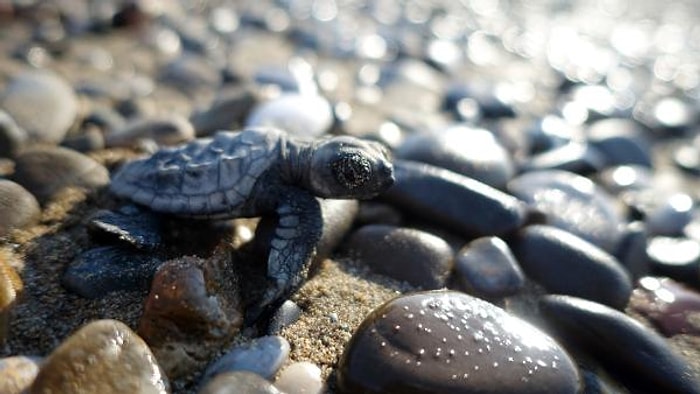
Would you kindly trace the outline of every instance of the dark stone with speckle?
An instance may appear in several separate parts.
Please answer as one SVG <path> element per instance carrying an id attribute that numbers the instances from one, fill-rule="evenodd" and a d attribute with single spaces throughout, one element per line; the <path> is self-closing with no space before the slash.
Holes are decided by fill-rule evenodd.
<path id="1" fill-rule="evenodd" d="M 25 227 L 38 221 L 41 211 L 38 203 L 34 196 L 17 183 L 7 180 L 0 179 L 0 236 L 4 236 L 13 229 Z"/>
<path id="2" fill-rule="evenodd" d="M 491 298 L 508 296 L 516 293 L 524 286 L 525 278 L 521 269 L 507 244 L 501 239 L 497 237 L 484 237 L 472 241 L 457 253 L 455 260 L 455 276 L 465 290 L 473 291 L 478 295 Z"/>
<path id="3" fill-rule="evenodd" d="M 136 252 L 128 248 L 113 246 L 104 246 L 87 250 L 79 255 L 70 265 L 62 277 L 62 285 L 68 290 L 86 298 L 103 298 L 115 291 L 124 291 L 147 290 L 150 286 L 154 274 L 162 262 L 162 259 L 152 255 Z"/>
<path id="4" fill-rule="evenodd" d="M 357 260 L 367 265 L 374 271 L 425 289 L 436 289 L 444 286 L 453 264 L 453 252 L 449 244 L 442 239 L 429 233 L 414 229 L 397 227 L 385 225 L 368 225 L 361 228 L 351 235 L 345 246 L 350 254 Z"/>
<path id="5" fill-rule="evenodd" d="M 598 247 L 571 233 L 554 227 L 543 225 L 534 225 L 525 228 L 520 232 L 512 246 L 517 259 L 527 276 L 544 286 L 550 292 L 575 296 L 599 302 L 621 310 L 626 305 L 632 290 L 631 278 L 617 259 Z"/>
<path id="6" fill-rule="evenodd" d="M 605 366 L 627 385 L 643 392 L 673 393 L 684 394 L 700 393 L 700 383 L 684 360 L 672 351 L 662 337 L 625 314 L 597 303 L 573 297 L 561 295 L 544 296 L 540 303 L 540 308 L 546 318 L 554 326 L 556 333 L 568 343 L 579 347 L 591 353 Z"/>
<path id="7" fill-rule="evenodd" d="M 526 219 L 526 208 L 524 203 L 516 198 L 480 182 L 453 172 L 426 164 L 408 161 L 396 160 L 394 164 L 396 183 L 382 195 L 383 199 L 414 215 L 444 226 L 465 236 L 472 237 L 506 234 L 522 226 Z"/>
<path id="8" fill-rule="evenodd" d="M 198 394 L 282 394 L 279 390 L 275 388 L 273 384 L 267 380 L 254 373 L 243 371 L 225 373 L 219 375 L 198 392 Z"/>
<path id="9" fill-rule="evenodd" d="M 566 352 L 552 339 L 544 333 L 492 304 L 459 292 L 439 291 L 400 296 L 375 309 L 361 324 L 347 346 L 338 368 L 338 383 L 342 393 L 424 394 L 433 393 L 547 393 L 578 393 L 580 381 L 578 371 Z"/>

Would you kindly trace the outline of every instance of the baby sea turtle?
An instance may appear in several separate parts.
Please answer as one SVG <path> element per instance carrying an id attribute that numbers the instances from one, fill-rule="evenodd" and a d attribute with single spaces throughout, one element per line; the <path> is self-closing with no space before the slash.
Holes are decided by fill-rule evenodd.
<path id="1" fill-rule="evenodd" d="M 273 128 L 253 128 L 238 132 L 219 132 L 213 138 L 195 140 L 181 146 L 161 149 L 149 157 L 127 163 L 115 175 L 111 183 L 112 193 L 149 207 L 155 211 L 193 218 L 219 218 L 256 217 L 277 212 L 278 220 L 267 263 L 267 276 L 273 283 L 266 291 L 254 315 L 261 312 L 263 308 L 290 295 L 305 279 L 323 228 L 320 206 L 315 197 L 342 199 L 365 199 L 373 197 L 390 187 L 394 183 L 393 169 L 385 149 L 381 144 L 346 136 L 342 136 L 313 141 L 295 139 L 284 132 Z"/>

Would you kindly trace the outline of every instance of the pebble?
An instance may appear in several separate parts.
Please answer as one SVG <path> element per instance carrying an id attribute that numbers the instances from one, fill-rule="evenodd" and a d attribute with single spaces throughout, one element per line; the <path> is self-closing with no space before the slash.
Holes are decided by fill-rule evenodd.
<path id="1" fill-rule="evenodd" d="M 629 275 L 617 259 L 598 247 L 571 233 L 551 226 L 533 225 L 522 229 L 512 246 L 514 254 L 527 276 L 540 284 L 551 293 L 571 295 L 595 301 L 619 309 L 625 308 L 632 290 L 632 284 Z"/>
<path id="2" fill-rule="evenodd" d="M 526 220 L 526 205 L 516 198 L 480 182 L 450 171 L 422 163 L 399 160 L 394 160 L 395 184 L 380 197 L 405 211 L 429 221 L 443 226 L 467 237 L 474 237 L 506 234 L 522 226 Z"/>
<path id="3" fill-rule="evenodd" d="M 599 173 L 597 177 L 598 184 L 614 195 L 620 195 L 626 192 L 631 192 L 647 190 L 653 188 L 653 173 L 649 168 L 635 165 L 622 165 L 609 167 Z"/>
<path id="4" fill-rule="evenodd" d="M 17 125 L 13 118 L 6 112 L 0 109 L 0 157 L 14 157 L 26 144 L 29 137 L 26 131 Z"/>
<path id="5" fill-rule="evenodd" d="M 18 184 L 8 180 L 0 179 L 0 236 L 4 236 L 14 229 L 23 228 L 35 223 L 39 220 L 41 213 L 41 209 L 35 197 L 24 188 Z"/>
<path id="6" fill-rule="evenodd" d="M 646 257 L 650 261 L 652 272 L 658 275 L 667 276 L 692 285 L 700 285 L 700 241 L 694 239 L 683 237 L 670 237 L 658 236 L 649 238 L 646 249 Z"/>
<path id="7" fill-rule="evenodd" d="M 41 204 L 45 203 L 61 190 L 67 187 L 78 187 L 88 189 L 95 189 L 109 184 L 109 173 L 106 168 L 89 157 L 75 151 L 66 148 L 45 146 L 27 149 L 17 156 L 15 163 L 15 172 L 12 178 L 34 195 Z"/>
<path id="8" fill-rule="evenodd" d="M 39 371 L 42 362 L 42 358 L 23 356 L 11 356 L 13 357 L 0 358 L 0 393 L 7 394 L 21 394 L 26 392 L 35 379 Z"/>
<path id="9" fill-rule="evenodd" d="M 198 394 L 282 394 L 272 383 L 265 379 L 254 373 L 243 371 L 225 373 L 218 375 L 198 392 Z"/>
<path id="10" fill-rule="evenodd" d="M 238 281 L 227 274 L 223 265 L 229 263 L 226 259 L 219 257 L 208 260 L 186 256 L 163 263 L 154 277 L 149 295 L 145 302 L 144 311 L 139 323 L 138 332 L 149 344 L 160 361 L 163 368 L 170 377 L 178 377 L 194 368 L 203 367 L 219 349 L 231 340 L 238 332 L 243 322 L 240 296 L 238 292 Z"/>
<path id="11" fill-rule="evenodd" d="M 31 393 L 63 393 L 86 394 L 100 393 L 109 394 L 125 393 L 144 394 L 164 394 L 169 392 L 169 382 L 158 365 L 152 352 L 143 340 L 124 324 L 115 320 L 96 320 L 82 327 L 61 343 L 46 359 L 29 391 Z"/>
<path id="12" fill-rule="evenodd" d="M 361 228 L 352 234 L 345 245 L 349 254 L 358 261 L 368 266 L 374 271 L 425 289 L 436 289 L 444 287 L 453 265 L 453 251 L 449 244 L 444 240 L 432 234 L 420 230 L 386 225 L 368 225 Z"/>
<path id="13" fill-rule="evenodd" d="M 651 320 L 661 333 L 669 337 L 680 334 L 700 336 L 700 293 L 669 278 L 648 276 L 640 279 L 637 287 L 633 292 L 630 302 L 630 308 Z"/>
<path id="14" fill-rule="evenodd" d="M 688 364 L 678 355 L 674 353 L 664 339 L 659 335 L 623 313 L 594 302 L 563 295 L 551 295 L 543 297 L 540 308 L 547 320 L 555 327 L 555 331 L 569 344 L 582 348 L 594 355 L 602 364 L 610 367 L 610 371 L 621 371 L 616 376 L 631 387 L 632 392 L 685 393 L 700 393 L 700 382 L 693 375 Z"/>
<path id="15" fill-rule="evenodd" d="M 190 120 L 196 132 L 196 136 L 205 136 L 210 135 L 219 130 L 232 130 L 241 128 L 249 114 L 256 104 L 258 100 L 254 94 L 249 89 L 243 88 L 225 91 L 210 105 L 201 110 L 197 111 L 191 115 Z"/>
<path id="16" fill-rule="evenodd" d="M 464 290 L 489 298 L 497 298 L 514 295 L 523 288 L 526 278 L 507 244 L 501 239 L 497 237 L 482 237 L 472 241 L 458 252 L 455 259 L 455 269 L 454 276 Z"/>
<path id="17" fill-rule="evenodd" d="M 286 394 L 321 394 L 324 386 L 324 383 L 321 376 L 321 371 L 319 367 L 311 362 L 302 361 L 290 364 L 283 369 L 276 380 L 275 385 L 278 389 Z"/>
<path id="18" fill-rule="evenodd" d="M 516 116 L 515 110 L 511 104 L 504 101 L 495 93 L 497 89 L 492 83 L 472 83 L 468 84 L 454 84 L 447 89 L 443 105 L 444 109 L 450 110 L 459 116 L 464 117 L 463 112 L 459 108 L 464 106 L 466 101 L 473 101 L 478 105 L 479 111 L 482 117 L 487 119 L 502 118 L 511 118 Z"/>
<path id="19" fill-rule="evenodd" d="M 522 172 L 529 172 L 551 170 L 561 170 L 583 175 L 593 174 L 603 169 L 605 163 L 601 154 L 596 148 L 584 142 L 570 142 L 564 145 L 556 147 L 529 157 L 527 161 L 521 165 Z"/>
<path id="20" fill-rule="evenodd" d="M 202 381 L 208 381 L 220 374 L 229 372 L 242 371 L 246 371 L 254 373 L 268 380 L 272 379 L 284 363 L 288 361 L 290 350 L 290 344 L 286 339 L 280 336 L 263 336 L 246 343 L 236 346 L 227 352 L 220 358 L 206 369 L 203 376 Z"/>
<path id="21" fill-rule="evenodd" d="M 290 300 L 285 300 L 279 308 L 274 313 L 271 317 L 267 329 L 267 335 L 279 335 L 284 328 L 292 324 L 298 320 L 302 314 L 302 310 L 297 304 Z"/>
<path id="22" fill-rule="evenodd" d="M 620 241 L 614 255 L 626 269 L 632 280 L 636 280 L 651 273 L 651 265 L 647 254 L 648 236 L 644 223 L 640 221 L 633 221 L 626 225 L 623 236 Z"/>
<path id="23" fill-rule="evenodd" d="M 528 393 L 579 393 L 580 378 L 576 366 L 565 351 L 550 337 L 536 328 L 490 303 L 456 291 L 438 291 L 399 296 L 374 310 L 356 330 L 338 366 L 338 386 L 345 392 L 382 393 L 499 393 L 507 392 Z"/>
<path id="24" fill-rule="evenodd" d="M 106 210 L 102 210 L 95 213 L 90 219 L 87 226 L 93 239 L 111 242 L 115 243 L 119 242 L 130 245 L 138 249 L 146 251 L 153 251 L 162 245 L 162 225 L 160 217 L 152 211 L 132 204 L 121 206 L 117 211 Z"/>
<path id="25" fill-rule="evenodd" d="M 252 111 L 245 122 L 245 127 L 275 127 L 285 130 L 291 134 L 302 137 L 318 137 L 328 132 L 332 127 L 334 117 L 332 107 L 324 97 L 317 95 L 305 95 L 293 93 L 287 93 L 257 105 Z"/>
<path id="26" fill-rule="evenodd" d="M 77 98 L 73 89 L 63 78 L 49 71 L 27 71 L 14 77 L 0 95 L 0 108 L 4 109 L 29 136 L 33 141 L 57 144 L 63 139 L 77 117 L 79 108 Z"/>
<path id="27" fill-rule="evenodd" d="M 447 169 L 482 182 L 498 189 L 503 189 L 514 174 L 515 170 L 510 155 L 489 130 L 457 124 L 434 133 L 425 133 L 409 136 L 395 151 L 395 156 L 400 159 L 422 162 Z"/>
<path id="28" fill-rule="evenodd" d="M 4 249 L 0 249 L 0 345 L 4 344 L 10 335 L 10 323 L 13 316 L 13 309 L 19 298 L 23 290 L 24 285 L 18 273 L 13 266 L 16 265 L 14 254 Z"/>
<path id="29" fill-rule="evenodd" d="M 110 293 L 118 291 L 143 291 L 149 289 L 154 275 L 162 263 L 162 259 L 155 255 L 139 252 L 120 246 L 102 246 L 90 249 L 78 255 L 70 264 L 64 273 L 61 282 L 64 288 L 83 297 L 92 299 L 108 297 Z"/>
<path id="30" fill-rule="evenodd" d="M 188 119 L 180 115 L 174 114 L 170 114 L 166 116 L 151 118 L 139 119 L 129 123 L 123 127 L 105 135 L 105 143 L 107 147 L 137 147 L 144 140 L 152 140 L 157 144 L 163 146 L 174 145 L 189 141 L 195 138 L 195 131 L 193 126 Z"/>
<path id="31" fill-rule="evenodd" d="M 645 220 L 649 234 L 656 235 L 677 236 L 682 234 L 685 227 L 692 221 L 695 210 L 695 204 L 692 197 L 688 194 L 680 192 L 665 196 L 653 206 L 649 212 L 646 212 Z"/>
<path id="32" fill-rule="evenodd" d="M 608 251 L 614 250 L 621 235 L 620 229 L 623 220 L 611 196 L 590 180 L 582 176 L 569 172 L 557 170 L 547 170 L 525 173 L 511 180 L 508 185 L 508 191 L 529 204 L 533 208 L 547 215 L 547 223 L 568 231 L 579 236 Z"/>
<path id="33" fill-rule="evenodd" d="M 651 154 L 651 148 L 648 141 L 643 136 L 639 125 L 634 120 L 621 118 L 610 118 L 593 122 L 586 131 L 588 142 L 598 150 L 604 157 L 606 166 L 631 165 L 641 166 L 651 168 L 653 165 Z"/>

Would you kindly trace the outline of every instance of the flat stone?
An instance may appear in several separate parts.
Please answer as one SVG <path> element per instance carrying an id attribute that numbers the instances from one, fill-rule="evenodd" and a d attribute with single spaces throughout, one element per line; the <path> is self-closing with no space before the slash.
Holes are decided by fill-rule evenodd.
<path id="1" fill-rule="evenodd" d="M 35 223 L 39 220 L 41 213 L 40 207 L 35 197 L 28 191 L 17 183 L 7 180 L 0 179 L 0 236 L 4 236 L 14 229 L 28 226 Z"/>
<path id="2" fill-rule="evenodd" d="M 23 356 L 13 356 L 0 359 L 0 392 L 4 394 L 23 394 L 29 388 L 35 379 L 39 371 L 42 362 L 42 358 Z"/>
<path id="3" fill-rule="evenodd" d="M 525 277 L 521 269 L 507 244 L 501 239 L 497 237 L 483 237 L 472 241 L 458 252 L 455 258 L 455 276 L 465 290 L 472 291 L 485 297 L 496 298 L 515 294 L 524 287 Z"/>
<path id="4" fill-rule="evenodd" d="M 160 146 L 164 146 L 174 145 L 189 141 L 195 138 L 195 129 L 188 119 L 182 116 L 175 114 L 171 114 L 166 116 L 138 119 L 127 124 L 123 127 L 105 135 L 105 143 L 107 147 L 136 147 L 144 140 L 149 140 L 153 141 Z"/>
<path id="5" fill-rule="evenodd" d="M 521 230 L 516 240 L 512 244 L 514 254 L 527 276 L 542 285 L 551 293 L 571 295 L 595 301 L 621 310 L 627 303 L 632 290 L 631 278 L 618 260 L 597 246 L 571 233 L 551 226 L 533 225 Z"/>
<path id="6" fill-rule="evenodd" d="M 561 295 L 544 296 L 540 304 L 540 308 L 546 318 L 553 326 L 558 336 L 566 342 L 593 354 L 596 358 L 620 379 L 628 378 L 623 382 L 631 386 L 632 392 L 685 393 L 700 393 L 700 381 L 694 376 L 690 366 L 678 355 L 674 353 L 662 337 L 625 314 L 597 303 L 573 297 Z"/>
<path id="7" fill-rule="evenodd" d="M 245 371 L 238 371 L 234 372 L 229 372 L 218 375 L 198 392 L 198 394 L 281 394 L 281 392 L 269 381 L 254 373 Z"/>
<path id="8" fill-rule="evenodd" d="M 288 341 L 282 337 L 278 336 L 263 336 L 246 343 L 237 346 L 230 350 L 215 362 L 208 367 L 203 376 L 202 381 L 207 381 L 222 373 L 238 371 L 246 371 L 254 373 L 268 380 L 273 378 L 283 364 L 287 362 L 290 350 L 290 345 Z"/>
<path id="9" fill-rule="evenodd" d="M 380 393 L 484 393 L 579 393 L 580 378 L 576 366 L 565 351 L 548 335 L 490 303 L 456 291 L 436 291 L 400 296 L 375 309 L 358 328 L 347 346 L 338 368 L 338 386 L 345 392 Z"/>
<path id="10" fill-rule="evenodd" d="M 245 123 L 245 127 L 274 127 L 284 130 L 293 135 L 305 137 L 318 137 L 329 131 L 333 122 L 333 112 L 329 103 L 324 97 L 316 95 L 306 95 L 287 93 L 276 98 L 259 104 L 251 113 Z"/>
<path id="11" fill-rule="evenodd" d="M 428 290 L 444 287 L 453 265 L 453 252 L 449 244 L 444 240 L 432 234 L 415 229 L 397 227 L 385 225 L 367 225 L 354 232 L 345 245 L 346 250 L 354 259 L 367 265 L 374 271 Z"/>
<path id="12" fill-rule="evenodd" d="M 40 393 L 73 393 L 77 394 L 112 393 L 164 394 L 169 392 L 169 384 L 146 343 L 127 326 L 117 320 L 97 320 L 84 326 L 70 336 L 48 356 L 29 392 L 33 394 Z"/>
<path id="13" fill-rule="evenodd" d="M 275 380 L 275 385 L 278 389 L 287 394 L 321 394 L 323 389 L 323 382 L 320 369 L 317 365 L 310 362 L 303 361 L 290 364 L 281 371 L 279 377 Z"/>
<path id="14" fill-rule="evenodd" d="M 161 233 L 162 229 L 160 217 L 151 211 L 135 205 L 130 204 L 122 207 L 115 211 L 106 210 L 98 211 L 90 220 L 88 224 L 88 228 L 93 238 L 115 242 L 121 242 L 133 246 L 138 249 L 153 251 L 161 245 L 162 241 L 162 237 Z"/>
<path id="15" fill-rule="evenodd" d="M 210 135 L 219 130 L 230 130 L 239 129 L 242 125 L 252 109 L 257 103 L 257 98 L 249 89 L 242 88 L 224 92 L 211 105 L 191 115 L 190 120 L 198 136 L 203 136 Z"/>
<path id="16" fill-rule="evenodd" d="M 0 107 L 10 114 L 20 127 L 27 132 L 31 140 L 56 144 L 62 140 L 78 115 L 78 101 L 72 87 L 61 77 L 48 71 L 27 71 L 14 77 L 0 96 Z"/>

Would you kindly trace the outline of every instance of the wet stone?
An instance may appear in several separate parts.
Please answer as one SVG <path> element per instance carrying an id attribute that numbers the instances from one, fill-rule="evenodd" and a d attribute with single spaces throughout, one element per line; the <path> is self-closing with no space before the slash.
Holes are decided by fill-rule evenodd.
<path id="1" fill-rule="evenodd" d="M 4 236 L 14 229 L 25 227 L 34 223 L 39 219 L 41 212 L 39 205 L 35 197 L 24 188 L 17 183 L 7 180 L 0 179 L 0 236 Z"/>
<path id="2" fill-rule="evenodd" d="M 279 335 L 283 329 L 297 321 L 301 315 L 302 311 L 300 307 L 297 304 L 290 300 L 285 300 L 279 308 L 274 313 L 270 319 L 267 329 L 267 335 Z"/>
<path id="3" fill-rule="evenodd" d="M 271 382 L 254 373 L 243 371 L 225 373 L 218 375 L 197 393 L 200 394 L 282 394 L 275 388 Z"/>
<path id="4" fill-rule="evenodd" d="M 284 130 L 293 135 L 304 137 L 318 137 L 329 131 L 333 123 L 333 112 L 328 100 L 321 96 L 315 95 L 305 95 L 288 93 L 271 100 L 259 104 L 252 110 L 245 123 L 245 127 L 258 127 L 265 126 L 274 127 Z"/>
<path id="5" fill-rule="evenodd" d="M 514 168 L 509 154 L 489 130 L 460 125 L 456 125 L 434 133 L 413 135 L 408 137 L 395 151 L 396 158 L 427 163 L 439 167 L 470 177 L 496 188 L 502 189 L 514 174 Z"/>
<path id="6" fill-rule="evenodd" d="M 594 147 L 584 142 L 571 142 L 564 145 L 537 154 L 529 158 L 521 167 L 521 171 L 528 172 L 550 170 L 561 170 L 583 175 L 595 173 L 604 168 L 604 160 L 600 152 Z"/>
<path id="7" fill-rule="evenodd" d="M 273 378 L 283 364 L 287 362 L 290 350 L 290 345 L 288 341 L 282 337 L 278 336 L 263 336 L 246 343 L 237 346 L 230 350 L 215 362 L 207 368 L 201 381 L 207 381 L 222 373 L 238 371 L 246 371 L 254 373 L 268 380 Z"/>
<path id="8" fill-rule="evenodd" d="M 61 280 L 62 285 L 68 290 L 86 298 L 99 298 L 108 297 L 110 293 L 117 291 L 143 291 L 149 289 L 153 276 L 162 263 L 162 259 L 155 255 L 143 253 L 121 246 L 103 246 L 87 250 L 80 254 L 67 268 Z"/>
<path id="9" fill-rule="evenodd" d="M 149 210 L 144 209 L 135 205 L 130 204 L 122 207 L 115 211 L 106 210 L 98 211 L 90 220 L 88 224 L 88 228 L 93 238 L 122 242 L 129 244 L 141 250 L 154 250 L 160 246 L 162 242 L 161 231 L 161 221 L 160 217 Z"/>
<path id="10" fill-rule="evenodd" d="M 650 168 L 653 166 L 651 154 L 651 148 L 648 142 L 643 135 L 640 126 L 632 120 L 619 118 L 601 120 L 594 122 L 586 131 L 588 142 L 598 150 L 603 156 L 605 160 L 606 166 L 629 165 L 636 165 Z"/>
<path id="11" fill-rule="evenodd" d="M 374 271 L 425 289 L 436 289 L 444 287 L 453 264 L 453 251 L 449 244 L 444 240 L 432 234 L 416 229 L 397 227 L 385 225 L 368 225 L 361 228 L 351 235 L 345 246 L 349 255 L 368 266 Z"/>
<path id="12" fill-rule="evenodd" d="M 642 314 L 653 322 L 656 327 L 665 335 L 670 337 L 679 334 L 700 335 L 700 293 L 681 284 L 669 278 L 657 277 L 644 277 L 639 280 L 638 285 L 633 292 L 630 302 L 630 308 Z"/>
<path id="13" fill-rule="evenodd" d="M 396 183 L 383 194 L 381 198 L 407 212 L 436 224 L 440 224 L 464 236 L 473 237 L 507 234 L 523 225 L 526 219 L 525 203 L 510 195 L 502 192 L 483 183 L 450 171 L 422 163 L 408 161 L 394 160 Z"/>
<path id="14" fill-rule="evenodd" d="M 619 229 L 623 220 L 612 198 L 603 190 L 587 178 L 569 172 L 557 170 L 547 170 L 526 173 L 519 176 L 510 181 L 508 185 L 509 192 L 528 203 L 533 208 L 547 215 L 547 223 L 575 234 L 609 251 L 614 250 L 621 234 Z"/>
<path id="15" fill-rule="evenodd" d="M 665 340 L 659 335 L 623 313 L 594 302 L 563 295 L 551 295 L 543 297 L 540 303 L 540 309 L 551 324 L 559 337 L 572 346 L 576 346 L 590 353 L 615 376 L 634 392 L 693 393 L 700 393 L 700 383 L 690 370 L 690 366 L 680 356 L 673 352 Z"/>
<path id="16" fill-rule="evenodd" d="M 138 146 L 139 142 L 143 140 L 151 140 L 160 145 L 174 145 L 189 141 L 195 138 L 195 131 L 193 125 L 185 117 L 171 113 L 170 115 L 161 117 L 141 119 L 132 122 L 119 129 L 105 135 L 105 142 L 107 147 L 133 147 Z"/>
<path id="17" fill-rule="evenodd" d="M 649 233 L 655 235 L 661 235 L 674 236 L 681 235 L 685 226 L 689 224 L 693 218 L 695 204 L 691 196 L 685 193 L 675 193 L 665 197 L 651 208 L 646 214 L 645 220 Z"/>
<path id="18" fill-rule="evenodd" d="M 73 393 L 77 394 L 112 393 L 164 394 L 169 392 L 169 383 L 145 342 L 123 323 L 113 320 L 97 320 L 84 326 L 70 336 L 48 356 L 29 392 L 34 393 Z"/>
<path id="19" fill-rule="evenodd" d="M 23 394 L 29 388 L 36 377 L 39 371 L 41 365 L 42 359 L 37 357 L 19 356 L 11 356 L 13 357 L 0 358 L 0 392 L 6 394 Z"/>
<path id="20" fill-rule="evenodd" d="M 528 277 L 539 283 L 550 293 L 571 295 L 595 301 L 621 310 L 627 303 L 632 290 L 631 280 L 628 273 L 617 259 L 600 248 L 573 234 L 551 226 L 533 225 L 521 230 L 512 246 L 515 256 Z"/>
<path id="21" fill-rule="evenodd" d="M 646 256 L 650 262 L 652 271 L 657 275 L 670 277 L 680 281 L 694 285 L 700 285 L 700 241 L 694 239 L 683 237 L 670 237 L 658 236 L 649 238 L 646 250 Z"/>
<path id="22" fill-rule="evenodd" d="M 11 116 L 0 108 L 0 157 L 13 157 L 24 147 L 29 137 L 26 131 L 17 125 L 17 124 Z"/>
<path id="23" fill-rule="evenodd" d="M 49 143 L 59 143 L 75 120 L 78 113 L 78 102 L 72 87 L 62 78 L 55 74 L 45 71 L 33 71 L 22 73 L 14 78 L 0 95 L 0 108 L 4 109 L 15 120 L 19 126 L 27 132 L 31 140 Z"/>
<path id="24" fill-rule="evenodd" d="M 54 195 L 65 187 L 78 187 L 88 189 L 95 189 L 109 184 L 109 174 L 106 168 L 89 157 L 67 148 L 55 147 L 35 147 L 24 151 L 16 159 L 15 172 L 13 176 L 14 180 L 33 194 L 41 204 L 45 203 Z"/>
<path id="25" fill-rule="evenodd" d="M 280 373 L 275 382 L 275 386 L 280 390 L 286 394 L 322 394 L 323 382 L 320 368 L 316 365 L 310 362 L 303 361 L 291 364 L 285 367 Z"/>
<path id="26" fill-rule="evenodd" d="M 577 393 L 580 383 L 577 369 L 565 351 L 546 334 L 488 302 L 454 291 L 439 291 L 400 296 L 375 309 L 363 322 L 354 334 L 341 359 L 338 371 L 338 383 L 343 392 L 384 393 L 491 393 L 513 392 L 524 393 Z"/>
<path id="27" fill-rule="evenodd" d="M 497 237 L 483 237 L 472 241 L 457 253 L 455 260 L 455 277 L 462 287 L 466 290 L 488 298 L 495 298 L 513 295 L 524 287 L 525 278 L 521 269 L 507 244 L 501 239 Z"/>

